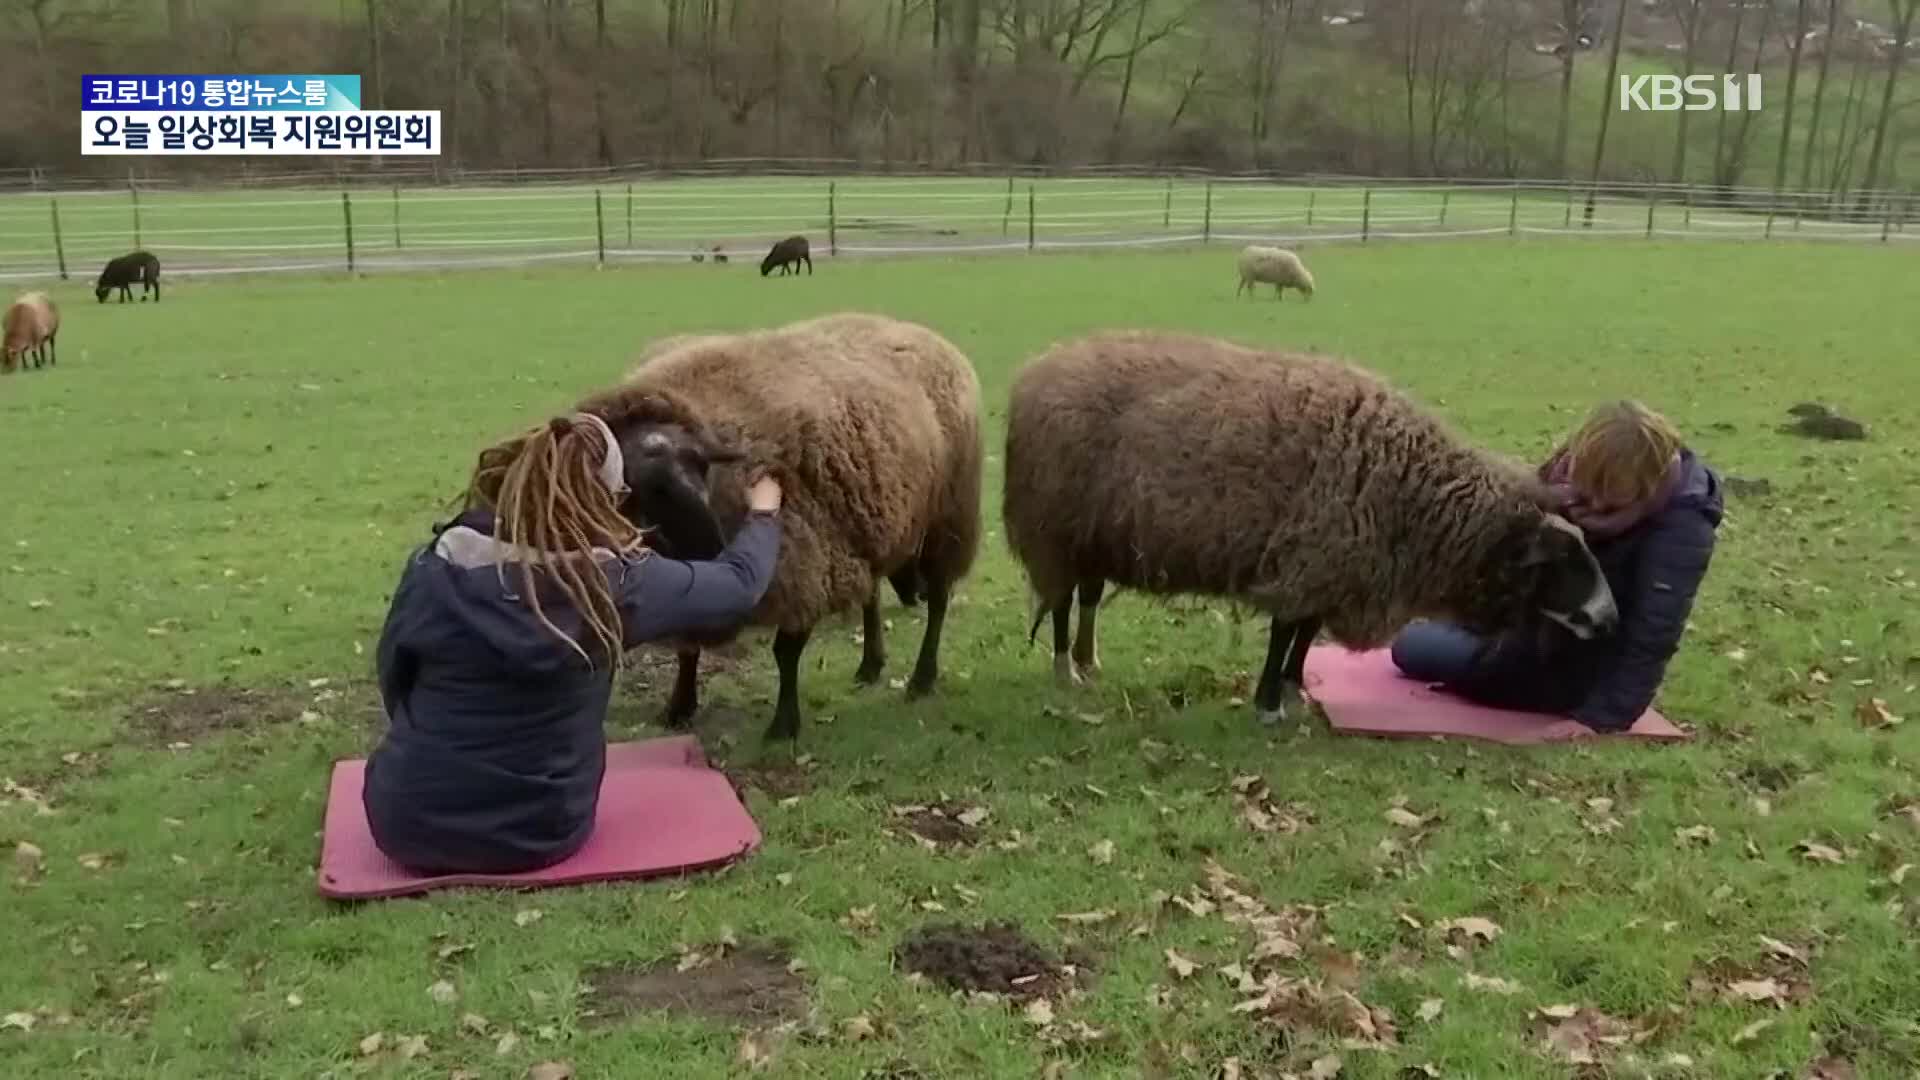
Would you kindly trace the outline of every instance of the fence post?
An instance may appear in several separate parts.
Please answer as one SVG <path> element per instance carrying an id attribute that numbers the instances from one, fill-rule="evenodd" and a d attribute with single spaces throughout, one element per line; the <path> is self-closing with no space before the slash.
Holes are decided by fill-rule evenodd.
<path id="1" fill-rule="evenodd" d="M 596 220 L 597 266 L 604 266 L 605 260 L 605 247 L 603 201 L 601 188 L 596 187 L 594 205 Z"/>
<path id="2" fill-rule="evenodd" d="M 625 209 L 626 231 L 626 244 L 629 251 L 633 248 L 633 186 L 630 182 L 625 185 Z"/>
<path id="3" fill-rule="evenodd" d="M 1450 191 L 1450 189 L 1443 189 L 1442 196 L 1438 218 L 1438 226 L 1444 228 L 1446 221 Z"/>
<path id="4" fill-rule="evenodd" d="M 69 276 L 64 251 L 57 197 L 50 197 L 52 227 L 60 278 L 66 281 Z"/>
<path id="5" fill-rule="evenodd" d="M 392 208 L 394 244 L 396 251 L 402 247 L 402 240 L 400 224 L 400 194 L 398 185 L 394 185 L 392 189 Z"/>
<path id="6" fill-rule="evenodd" d="M 1007 236 L 1010 230 L 1010 223 L 1014 200 L 1014 176 L 1010 173 L 1007 177 L 1007 186 L 1003 216 L 1003 237 Z"/>
<path id="7" fill-rule="evenodd" d="M 1317 189 L 1310 187 L 1308 191 L 1308 199 L 1307 203 L 1305 224 L 1307 228 L 1312 229 L 1314 222 L 1314 215 Z"/>
<path id="8" fill-rule="evenodd" d="M 1693 195 L 1692 186 L 1689 182 L 1685 187 L 1683 196 L 1684 202 L 1683 231 L 1690 231 L 1693 202 Z"/>
<path id="9" fill-rule="evenodd" d="M 1655 213 L 1657 202 L 1657 187 L 1650 184 L 1648 191 L 1648 199 L 1646 229 L 1646 238 L 1651 240 L 1654 230 Z"/>
<path id="10" fill-rule="evenodd" d="M 133 229 L 134 235 L 134 248 L 139 249 L 142 245 L 141 211 L 137 183 L 130 169 L 128 183 L 131 198 Z"/>
<path id="11" fill-rule="evenodd" d="M 1793 219 L 1792 228 L 1793 232 L 1800 232 L 1804 210 L 1804 193 L 1796 192 L 1793 198 Z"/>
<path id="12" fill-rule="evenodd" d="M 1203 244 L 1209 243 L 1211 236 L 1211 227 L 1213 192 L 1213 181 L 1209 180 L 1206 185 L 1203 218 Z"/>
<path id="13" fill-rule="evenodd" d="M 354 232 L 353 228 L 350 195 L 344 189 L 341 194 L 342 201 L 345 241 L 346 245 L 347 267 L 350 273 L 354 271 L 355 265 Z"/>
<path id="14" fill-rule="evenodd" d="M 1574 201 L 1574 189 L 1570 181 L 1567 185 L 1567 194 L 1563 229 L 1570 229 L 1572 213 Z"/>
<path id="15" fill-rule="evenodd" d="M 1894 199 L 1888 198 L 1883 215 L 1882 227 L 1880 239 L 1882 243 L 1888 242 L 1893 221 Z"/>
<path id="16" fill-rule="evenodd" d="M 1165 182 L 1165 190 L 1163 216 L 1163 229 L 1170 228 L 1171 210 L 1173 195 L 1173 176 L 1167 175 Z"/>
<path id="17" fill-rule="evenodd" d="M 1510 190 L 1509 231 L 1510 237 L 1517 236 L 1517 211 L 1519 187 L 1517 180 L 1512 183 Z"/>
<path id="18" fill-rule="evenodd" d="M 830 179 L 828 193 L 829 255 L 837 255 L 837 197 L 836 182 Z"/>
<path id="19" fill-rule="evenodd" d="M 1030 184 L 1029 189 L 1027 222 L 1028 226 L 1027 233 L 1027 248 L 1029 252 L 1034 251 L 1036 244 L 1036 199 L 1034 186 Z"/>
<path id="20" fill-rule="evenodd" d="M 1363 243 L 1367 241 L 1370 231 L 1370 214 L 1371 190 L 1370 186 L 1363 189 L 1363 203 L 1361 239 Z"/>

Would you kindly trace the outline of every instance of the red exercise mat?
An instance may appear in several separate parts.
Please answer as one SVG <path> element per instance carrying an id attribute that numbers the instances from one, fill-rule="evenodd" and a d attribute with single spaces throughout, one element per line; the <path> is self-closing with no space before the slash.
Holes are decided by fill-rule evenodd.
<path id="1" fill-rule="evenodd" d="M 543 870 L 513 874 L 416 875 L 383 855 L 374 844 L 361 800 L 365 760 L 336 761 L 331 778 L 317 885 L 322 894 L 335 899 L 370 899 L 415 894 L 451 886 L 491 886 L 523 889 L 648 877 L 713 867 L 735 860 L 758 847 L 762 835 L 725 775 L 709 767 L 696 737 L 689 735 L 609 745 L 594 830 L 585 846 L 569 859 Z"/>
<path id="2" fill-rule="evenodd" d="M 1389 649 L 1355 652 L 1335 646 L 1315 646 L 1309 651 L 1304 668 L 1307 693 L 1322 707 L 1334 731 L 1345 734 L 1403 737 L 1448 736 L 1474 738 L 1517 745 L 1542 743 L 1545 728 L 1563 718 L 1480 706 L 1402 675 L 1392 662 Z M 1691 737 L 1651 708 L 1620 736 L 1661 741 L 1683 740 Z"/>

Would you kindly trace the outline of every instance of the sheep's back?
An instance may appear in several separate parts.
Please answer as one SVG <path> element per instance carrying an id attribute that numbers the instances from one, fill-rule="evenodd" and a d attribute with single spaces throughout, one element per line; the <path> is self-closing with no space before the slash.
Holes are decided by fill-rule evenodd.
<path id="1" fill-rule="evenodd" d="M 1427 482 L 1446 484 L 1463 451 L 1436 422 L 1373 374 L 1326 357 L 1262 352 L 1204 337 L 1159 333 L 1102 334 L 1055 348 L 1018 376 L 1010 412 L 1005 517 L 1010 541 L 1044 592 L 1061 573 L 1091 573 L 1143 591 L 1240 595 L 1258 601 L 1294 597 L 1320 605 L 1366 594 L 1401 572 L 1399 546 L 1417 527 L 1405 491 Z"/>
<path id="2" fill-rule="evenodd" d="M 784 478 L 783 543 L 779 567 L 758 619 L 797 629 L 865 600 L 873 588 L 873 568 L 899 566 L 913 557 L 939 503 L 945 465 L 962 442 L 941 423 L 946 406 L 928 387 L 972 377 L 963 357 L 929 356 L 916 335 L 841 316 L 740 336 L 690 336 L 672 348 L 656 349 L 628 381 L 629 387 L 663 389 L 686 400 L 716 434 L 748 451 L 745 466 L 716 470 L 711 487 L 714 508 L 729 536 L 745 517 L 744 477 L 754 466 L 771 466 Z M 956 358 L 964 376 L 948 370 Z"/>

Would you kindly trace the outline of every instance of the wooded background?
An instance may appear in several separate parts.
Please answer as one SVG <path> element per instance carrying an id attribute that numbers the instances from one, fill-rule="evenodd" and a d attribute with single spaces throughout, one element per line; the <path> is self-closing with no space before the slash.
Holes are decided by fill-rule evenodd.
<path id="1" fill-rule="evenodd" d="M 850 159 L 869 164 L 1072 166 L 1099 162 L 1380 176 L 1594 177 L 1841 192 L 1913 186 L 1920 98 L 1901 78 L 1916 56 L 1920 0 L 261 0 L 1 0 L 0 167 L 86 174 L 126 168 L 79 155 L 80 76 L 91 72 L 361 73 L 363 107 L 441 108 L 447 131 L 447 168 L 542 168 L 741 157 Z M 1766 79 L 1761 112 L 1620 113 L 1615 74 L 1758 72 Z M 145 158 L 142 172 L 239 170 L 235 159 Z"/>

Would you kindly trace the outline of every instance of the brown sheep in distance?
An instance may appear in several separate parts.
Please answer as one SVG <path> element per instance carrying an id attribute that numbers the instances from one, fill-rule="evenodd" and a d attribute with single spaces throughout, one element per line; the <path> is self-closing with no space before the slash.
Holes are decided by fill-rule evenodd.
<path id="1" fill-rule="evenodd" d="M 1376 376 L 1331 358 L 1261 351 L 1214 339 L 1177 333 L 1110 332 L 1055 346 L 1016 375 L 1008 418 L 1003 512 L 1010 545 L 1029 577 L 1038 607 L 1029 636 L 1052 613 L 1056 674 L 1070 684 L 1098 666 L 1094 616 L 1107 583 L 1161 595 L 1212 595 L 1247 604 L 1271 617 L 1270 639 L 1255 699 L 1262 721 L 1277 722 L 1301 692 L 1304 655 L 1321 629 L 1351 648 L 1378 648 L 1416 617 L 1448 618 L 1482 631 L 1555 623 L 1581 638 L 1609 632 L 1618 616 L 1606 580 L 1575 526 L 1548 511 L 1552 499 L 1530 472 L 1465 444 L 1428 412 Z M 1082 610 L 1069 656 L 1068 622 L 1076 588 Z"/>
<path id="2" fill-rule="evenodd" d="M 26 357 L 31 356 L 34 368 L 58 363 L 56 340 L 59 327 L 58 307 L 46 293 L 35 291 L 21 294 L 9 305 L 0 324 L 0 335 L 4 342 L 0 352 L 0 370 L 10 372 L 17 366 L 24 366 Z"/>
<path id="3" fill-rule="evenodd" d="M 768 276 L 772 269 L 778 266 L 784 276 L 791 265 L 793 274 L 798 275 L 798 266 L 804 261 L 809 275 L 813 273 L 809 244 L 804 236 L 795 235 L 775 243 L 761 263 L 760 271 L 763 277 Z"/>
<path id="4" fill-rule="evenodd" d="M 798 661 L 816 624 L 830 615 L 860 607 L 865 638 L 857 682 L 878 682 L 885 659 L 876 583 L 888 577 L 904 601 L 924 595 L 927 625 L 907 691 L 911 698 L 931 692 L 937 679 L 938 649 L 953 584 L 968 573 L 978 549 L 982 458 L 978 381 L 968 360 L 951 343 L 925 327 L 873 315 L 838 314 L 744 335 L 680 335 L 654 344 L 625 381 L 582 402 L 579 407 L 604 418 L 622 442 L 631 494 L 621 511 L 652 532 L 649 540 L 670 556 L 695 559 L 715 556 L 746 517 L 745 478 L 754 467 L 768 468 L 784 486 L 783 543 L 771 586 L 749 623 L 770 626 L 781 686 L 768 738 L 798 736 Z M 678 644 L 679 669 L 665 719 L 683 727 L 696 710 L 699 649 L 734 636 Z"/>

